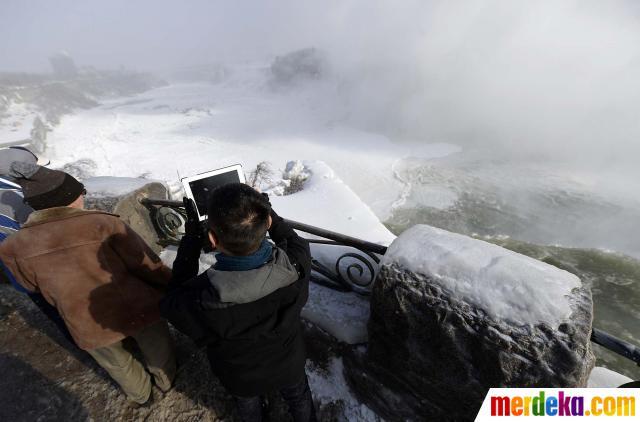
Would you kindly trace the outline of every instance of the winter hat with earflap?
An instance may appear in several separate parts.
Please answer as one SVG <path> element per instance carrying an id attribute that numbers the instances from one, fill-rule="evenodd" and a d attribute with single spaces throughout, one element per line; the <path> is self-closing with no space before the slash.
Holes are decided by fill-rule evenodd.
<path id="1" fill-rule="evenodd" d="M 31 163 L 15 162 L 11 164 L 9 174 L 22 189 L 25 203 L 37 210 L 70 205 L 85 191 L 83 184 L 70 175 L 64 172 L 43 167 Z"/>

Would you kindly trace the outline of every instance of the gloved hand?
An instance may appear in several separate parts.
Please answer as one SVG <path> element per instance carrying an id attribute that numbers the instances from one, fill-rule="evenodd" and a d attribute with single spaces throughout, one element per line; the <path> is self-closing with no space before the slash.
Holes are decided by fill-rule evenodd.
<path id="1" fill-rule="evenodd" d="M 263 197 L 266 203 L 269 203 L 267 204 L 271 205 L 269 198 L 269 195 L 266 193 L 262 192 L 261 194 Z"/>
<path id="2" fill-rule="evenodd" d="M 183 202 L 187 217 L 185 224 L 185 235 L 195 237 L 202 238 L 204 233 L 202 231 L 198 215 L 196 210 L 196 206 L 195 202 L 191 199 L 183 196 Z"/>

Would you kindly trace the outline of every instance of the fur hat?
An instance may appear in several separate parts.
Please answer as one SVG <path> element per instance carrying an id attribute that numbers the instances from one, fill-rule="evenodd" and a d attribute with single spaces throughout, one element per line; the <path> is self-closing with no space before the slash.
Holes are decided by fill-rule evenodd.
<path id="1" fill-rule="evenodd" d="M 37 210 L 70 205 L 85 192 L 84 185 L 70 175 L 64 172 L 43 167 L 31 163 L 19 162 L 14 162 L 11 165 L 9 174 L 22 189 L 25 203 Z"/>

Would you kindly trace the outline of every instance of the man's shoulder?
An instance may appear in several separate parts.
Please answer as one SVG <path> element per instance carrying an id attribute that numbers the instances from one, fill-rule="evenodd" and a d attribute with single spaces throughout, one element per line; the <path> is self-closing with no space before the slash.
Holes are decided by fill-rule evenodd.
<path id="1" fill-rule="evenodd" d="M 119 216 L 100 210 L 91 210 L 77 209 L 69 207 L 57 207 L 36 211 L 32 213 L 27 221 L 23 226 L 23 228 L 28 228 L 51 223 L 59 223 L 66 221 L 70 223 L 74 223 L 81 220 L 84 221 L 107 221 L 111 222 L 120 221 Z"/>
<path id="2" fill-rule="evenodd" d="M 40 210 L 32 213 L 28 221 L 16 233 L 9 236 L 0 244 L 2 248 L 0 253 L 9 256 L 14 256 L 19 258 L 34 257 L 51 252 L 96 242 L 101 242 L 111 237 L 117 230 L 116 222 L 120 219 L 112 214 L 101 212 L 81 212 L 85 210 L 76 210 L 79 212 L 46 213 L 42 214 Z"/>
<path id="3" fill-rule="evenodd" d="M 111 227 L 124 226 L 125 222 L 121 219 L 119 215 L 113 214 L 105 211 L 97 210 L 83 210 L 84 212 L 77 215 L 78 218 L 85 222 L 89 222 L 92 224 L 101 223 Z"/>

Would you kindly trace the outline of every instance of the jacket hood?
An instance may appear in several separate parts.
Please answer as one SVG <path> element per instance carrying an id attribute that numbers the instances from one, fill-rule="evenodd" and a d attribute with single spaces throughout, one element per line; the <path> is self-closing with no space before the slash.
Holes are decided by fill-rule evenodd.
<path id="1" fill-rule="evenodd" d="M 295 283 L 299 278 L 299 274 L 291 263 L 286 253 L 280 248 L 273 246 L 271 261 L 258 268 L 245 271 L 222 271 L 216 270 L 212 267 L 207 270 L 207 277 L 218 293 L 221 302 L 226 303 L 241 304 L 256 301 L 274 292 L 279 289 Z"/>

